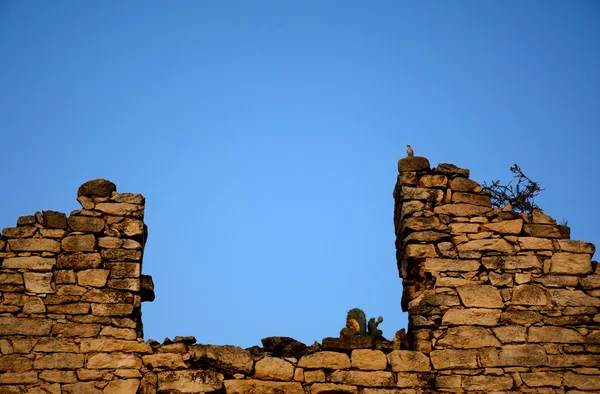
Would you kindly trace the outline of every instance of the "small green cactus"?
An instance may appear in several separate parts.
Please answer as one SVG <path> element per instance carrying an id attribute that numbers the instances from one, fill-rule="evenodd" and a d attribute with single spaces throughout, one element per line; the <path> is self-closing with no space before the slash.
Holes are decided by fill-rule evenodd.
<path id="1" fill-rule="evenodd" d="M 369 319 L 368 324 L 368 335 L 373 336 L 371 337 L 377 338 L 381 337 L 383 333 L 382 330 L 381 330 L 377 328 L 379 324 L 383 322 L 383 318 L 384 317 L 380 316 L 377 319 L 373 318 Z"/>

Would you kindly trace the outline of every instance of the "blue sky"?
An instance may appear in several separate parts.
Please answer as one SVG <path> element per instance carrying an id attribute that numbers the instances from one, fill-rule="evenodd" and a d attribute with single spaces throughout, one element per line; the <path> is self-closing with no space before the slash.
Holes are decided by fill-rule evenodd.
<path id="1" fill-rule="evenodd" d="M 547 213 L 572 225 L 572 238 L 598 243 L 600 177 L 597 169 L 600 117 L 600 5 L 594 1 L 423 2 L 405 1 L 319 1 L 37 2 L 0 0 L 0 128 L 3 158 L 0 227 L 13 227 L 18 216 L 50 209 L 68 212 L 78 208 L 75 191 L 83 181 L 104 176 L 117 184 L 119 191 L 143 193 L 147 199 L 146 220 L 150 232 L 142 271 L 154 277 L 157 299 L 143 306 L 145 337 L 160 340 L 177 335 L 195 335 L 199 342 L 251 346 L 270 335 L 288 335 L 307 343 L 340 333 L 348 309 L 361 306 L 369 316 L 384 315 L 383 334 L 390 338 L 408 322 L 400 308 L 401 286 L 395 263 L 392 192 L 397 173 L 396 161 L 404 156 L 407 143 L 433 163 L 450 162 L 471 169 L 472 180 L 509 179 L 509 167 L 516 162 L 546 189 L 538 200 Z"/>

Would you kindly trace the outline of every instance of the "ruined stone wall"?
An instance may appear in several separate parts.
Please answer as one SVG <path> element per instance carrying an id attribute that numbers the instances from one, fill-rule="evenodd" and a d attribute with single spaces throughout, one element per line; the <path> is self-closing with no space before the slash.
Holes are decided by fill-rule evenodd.
<path id="1" fill-rule="evenodd" d="M 394 193 L 396 202 L 394 212 L 398 266 L 403 282 L 402 308 L 409 313 L 408 341 L 399 336 L 393 341 L 367 336 L 323 339 L 322 343 L 308 346 L 286 337 L 263 338 L 261 347 L 248 348 L 197 344 L 195 337 L 175 337 L 162 343 L 143 339 L 141 304 L 154 298 L 151 278 L 140 274 L 147 231 L 143 223 L 144 198 L 138 194 L 117 193 L 115 185 L 105 180 L 88 181 L 77 192 L 82 209 L 67 215 L 49 211 L 19 218 L 16 227 L 4 229 L 0 241 L 0 393 L 124 393 L 320 394 L 331 393 L 382 394 L 453 392 L 600 392 L 600 274 L 597 263 L 591 261 L 594 245 L 568 239 L 570 230 L 539 211 L 530 216 L 491 207 L 489 198 L 477 183 L 468 179 L 468 171 L 445 163 L 432 170 L 426 158 L 412 157 L 399 161 L 400 174 Z"/>

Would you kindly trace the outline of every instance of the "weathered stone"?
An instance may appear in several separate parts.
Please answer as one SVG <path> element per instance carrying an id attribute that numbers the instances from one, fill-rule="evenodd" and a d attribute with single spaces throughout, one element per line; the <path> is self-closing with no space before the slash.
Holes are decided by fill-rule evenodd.
<path id="1" fill-rule="evenodd" d="M 491 346 L 496 347 L 500 346 L 500 342 L 483 327 L 476 327 L 465 326 L 461 327 L 454 327 L 448 328 L 446 335 L 436 343 L 443 346 L 448 346 L 460 349 L 472 349 Z"/>
<path id="2" fill-rule="evenodd" d="M 498 274 L 494 272 L 490 272 L 489 277 L 490 282 L 493 286 L 498 287 L 512 286 L 513 284 L 513 278 L 511 274 Z"/>
<path id="3" fill-rule="evenodd" d="M 570 230 L 567 226 L 544 224 L 529 224 L 525 223 L 523 229 L 526 235 L 527 234 L 533 237 L 550 238 L 564 238 L 568 239 L 570 236 Z"/>
<path id="4" fill-rule="evenodd" d="M 492 223 L 482 224 L 482 229 L 491 231 L 496 233 L 505 234 L 513 234 L 517 235 L 520 234 L 523 227 L 523 219 L 517 219 L 515 220 L 508 220 Z"/>
<path id="5" fill-rule="evenodd" d="M 427 294 L 420 300 L 419 305 L 446 306 L 456 306 L 461 305 L 459 301 L 458 296 L 451 294 L 444 294 L 438 293 L 440 294 Z M 409 308 L 411 308 L 416 300 L 409 302 Z"/>
<path id="6" fill-rule="evenodd" d="M 542 327 L 530 327 L 528 336 L 529 342 L 546 342 L 569 343 L 580 343 L 585 342 L 584 337 L 575 330 L 566 328 L 547 326 Z"/>
<path id="7" fill-rule="evenodd" d="M 435 230 L 439 229 L 441 224 L 439 220 L 435 215 L 430 217 L 411 217 L 404 220 L 403 225 L 404 229 L 409 229 L 414 231 L 418 231 Z"/>
<path id="8" fill-rule="evenodd" d="M 574 275 L 581 274 L 588 274 L 592 272 L 591 256 L 587 254 L 577 254 L 573 253 L 557 252 L 551 257 L 551 273 L 562 273 Z"/>
<path id="9" fill-rule="evenodd" d="M 427 372 L 431 371 L 429 359 L 426 355 L 420 352 L 405 350 L 395 350 L 387 355 L 387 359 L 391 367 L 391 370 L 395 372 Z M 385 369 L 384 367 L 379 369 Z"/>
<path id="10" fill-rule="evenodd" d="M 75 253 L 73 254 L 63 254 L 58 257 L 57 264 L 57 268 L 62 269 L 73 269 L 77 270 L 97 268 L 101 265 L 101 259 L 100 254 L 96 253 Z"/>
<path id="11" fill-rule="evenodd" d="M 469 280 L 461 278 L 447 277 L 442 277 L 437 279 L 436 284 L 439 287 L 452 287 L 452 288 L 465 285 L 472 284 L 473 282 Z"/>
<path id="12" fill-rule="evenodd" d="M 457 176 L 469 178 L 470 173 L 469 169 L 460 168 L 453 164 L 447 163 L 440 163 L 434 170 L 434 172 L 445 174 L 449 176 Z"/>
<path id="13" fill-rule="evenodd" d="M 85 294 L 81 299 L 82 301 L 100 303 L 104 304 L 115 303 L 131 303 L 133 297 L 131 293 L 129 293 L 111 289 L 107 289 L 91 289 L 85 293 Z"/>
<path id="14" fill-rule="evenodd" d="M 447 325 L 469 325 L 496 326 L 500 317 L 501 311 L 496 309 L 491 309 L 473 308 L 471 309 L 450 309 L 443 315 L 442 324 Z"/>
<path id="15" fill-rule="evenodd" d="M 468 204 L 462 203 L 456 203 L 454 204 L 447 204 L 435 207 L 433 212 L 436 214 L 464 217 L 481 216 L 493 209 L 490 207 L 485 207 L 477 205 Z"/>
<path id="16" fill-rule="evenodd" d="M 80 296 L 86 293 L 87 289 L 83 287 L 75 285 L 64 284 L 62 285 L 56 285 L 56 292 L 57 296 L 66 297 L 71 297 L 74 301 L 78 299 L 72 298 L 73 296 Z M 49 295 L 46 300 L 50 299 L 55 300 L 54 296 Z M 55 303 L 60 303 L 71 302 L 69 301 L 63 301 L 59 302 L 52 302 Z"/>
<path id="17" fill-rule="evenodd" d="M 520 285 L 514 288 L 512 297 L 511 302 L 515 305 L 521 305 L 542 306 L 549 305 L 550 299 L 548 291 L 539 286 L 535 285 Z"/>
<path id="18" fill-rule="evenodd" d="M 358 389 L 354 386 L 342 384 L 326 383 L 317 383 L 310 386 L 310 394 L 329 394 L 333 393 L 340 394 L 358 394 Z M 361 393 L 366 393 L 368 389 L 364 389 Z"/>
<path id="19" fill-rule="evenodd" d="M 104 389 L 103 394 L 136 394 L 140 385 L 140 379 L 126 379 L 124 380 L 115 380 L 110 382 Z"/>
<path id="20" fill-rule="evenodd" d="M 80 354 L 72 353 L 51 353 L 36 357 L 33 364 L 33 369 L 75 369 L 83 367 L 84 363 L 84 355 Z"/>
<path id="21" fill-rule="evenodd" d="M 160 372 L 158 375 L 158 390 L 161 392 L 198 393 L 212 392 L 221 389 L 223 385 L 224 376 L 218 372 L 198 370 L 185 370 L 183 371 L 176 371 Z M 245 392 L 241 391 L 240 394 Z"/>
<path id="22" fill-rule="evenodd" d="M 60 252 L 60 243 L 53 239 L 39 238 L 22 238 L 20 239 L 9 239 L 8 243 L 12 251 L 21 252 L 49 252 L 56 253 Z"/>
<path id="23" fill-rule="evenodd" d="M 30 384 L 37 383 L 38 379 L 37 372 L 33 371 L 28 372 L 5 372 L 0 375 L 0 384 Z M 17 394 L 22 391 L 6 391 L 7 394 L 11 394 L 13 393 Z"/>
<path id="24" fill-rule="evenodd" d="M 52 323 L 51 320 L 42 319 L 20 318 L 9 316 L 0 316 L 0 336 L 17 335 L 32 335 L 45 336 L 49 335 Z"/>
<path id="25" fill-rule="evenodd" d="M 152 347 L 147 343 L 130 340 L 125 340 L 109 338 L 92 338 L 90 339 L 86 338 L 81 340 L 81 353 L 108 352 L 112 352 L 137 353 L 148 354 L 152 353 Z"/>
<path id="26" fill-rule="evenodd" d="M 79 353 L 79 344 L 76 343 L 75 340 L 66 338 L 58 338 L 46 337 L 40 339 L 33 348 L 34 352 L 51 353 L 59 352 L 62 353 Z"/>
<path id="27" fill-rule="evenodd" d="M 458 252 L 467 251 L 491 251 L 496 252 L 509 253 L 513 252 L 513 248 L 506 240 L 499 238 L 501 239 L 488 239 L 472 240 L 461 244 L 457 246 Z"/>
<path id="28" fill-rule="evenodd" d="M 106 249 L 101 251 L 102 257 L 108 260 L 127 261 L 140 261 L 142 256 L 141 251 L 137 250 L 121 249 Z"/>
<path id="29" fill-rule="evenodd" d="M 76 283 L 76 276 L 73 270 L 55 270 L 54 273 L 54 278 L 56 283 L 59 284 L 71 284 Z"/>
<path id="30" fill-rule="evenodd" d="M 358 349 L 371 348 L 373 345 L 373 336 L 352 336 L 354 337 L 341 338 L 337 338 L 329 337 L 322 339 L 322 350 L 347 350 Z"/>
<path id="31" fill-rule="evenodd" d="M 600 275 L 591 275 L 593 276 L 588 276 L 580 279 L 581 284 L 583 289 L 595 289 L 600 288 Z M 575 286 L 570 286 L 573 287 Z"/>
<path id="32" fill-rule="evenodd" d="M 27 226 L 34 225 L 36 222 L 35 216 L 31 215 L 26 215 L 28 216 L 22 216 L 17 219 L 17 226 Z"/>
<path id="33" fill-rule="evenodd" d="M 467 376 L 463 377 L 462 385 L 463 389 L 470 391 L 481 391 L 485 392 L 498 391 L 510 390 L 513 386 L 513 380 L 511 376 L 498 376 L 481 375 L 477 376 Z"/>
<path id="34" fill-rule="evenodd" d="M 81 382 L 78 383 L 62 385 L 62 394 L 103 394 L 103 390 L 96 388 L 94 382 Z"/>
<path id="35" fill-rule="evenodd" d="M 140 290 L 140 279 L 132 278 L 127 278 L 123 279 L 112 279 L 108 280 L 107 284 L 109 288 L 111 288 L 123 290 L 127 290 L 136 292 Z"/>
<path id="36" fill-rule="evenodd" d="M 105 179 L 95 179 L 86 182 L 79 187 L 77 194 L 78 197 L 84 196 L 85 197 L 110 197 L 114 191 L 116 193 L 116 185 L 113 183 Z"/>
<path id="37" fill-rule="evenodd" d="M 385 355 L 382 351 L 378 350 L 364 349 L 357 349 L 352 351 L 351 358 L 352 367 L 362 370 L 385 370 L 387 364 L 387 360 Z"/>
<path id="38" fill-rule="evenodd" d="M 111 201 L 117 202 L 128 203 L 139 204 L 143 204 L 145 203 L 145 199 L 143 195 L 142 194 L 128 193 L 114 193 L 111 197 Z"/>
<path id="39" fill-rule="evenodd" d="M 80 314 L 86 315 L 89 313 L 90 305 L 89 303 L 74 303 L 70 304 L 48 305 L 47 308 L 47 313 L 63 314 L 76 315 L 82 315 Z"/>
<path id="40" fill-rule="evenodd" d="M 37 229 L 36 227 L 16 227 L 14 228 L 4 228 L 2 231 L 2 235 L 7 238 L 30 238 L 36 233 Z"/>
<path id="41" fill-rule="evenodd" d="M 431 188 L 443 188 L 447 186 L 448 180 L 447 176 L 441 175 L 425 175 L 420 178 L 418 183 L 418 187 Z"/>
<path id="42" fill-rule="evenodd" d="M 408 201 L 411 200 L 416 200 L 434 202 L 441 201 L 443 195 L 443 191 L 437 189 L 417 188 L 407 186 L 402 188 L 401 195 L 402 200 Z"/>
<path id="43" fill-rule="evenodd" d="M 254 377 L 263 380 L 275 380 L 288 381 L 292 380 L 294 373 L 294 367 L 291 363 L 280 358 L 272 357 L 266 357 L 256 362 Z"/>
<path id="44" fill-rule="evenodd" d="M 30 353 L 33 347 L 34 347 L 38 340 L 37 338 L 25 337 L 13 337 L 11 340 L 15 353 Z"/>
<path id="45" fill-rule="evenodd" d="M 408 244 L 405 249 L 404 254 L 406 258 L 420 258 L 433 257 L 437 257 L 437 252 L 436 254 L 435 246 L 431 244 Z"/>
<path id="46" fill-rule="evenodd" d="M 430 272 L 442 272 L 451 271 L 462 272 L 477 271 L 480 265 L 479 261 L 475 260 L 460 260 L 448 259 L 428 258 L 425 262 L 423 266 L 423 270 Z"/>
<path id="47" fill-rule="evenodd" d="M 104 220 L 101 218 L 89 216 L 70 216 L 68 219 L 68 225 L 73 231 L 90 232 L 96 233 L 101 232 L 104 228 Z"/>
<path id="48" fill-rule="evenodd" d="M 565 386 L 582 390 L 600 390 L 600 380 L 597 375 L 586 375 L 576 374 L 571 372 L 567 372 L 564 376 L 564 382 Z"/>
<path id="49" fill-rule="evenodd" d="M 540 277 L 536 278 L 532 278 L 534 282 L 539 283 L 546 287 L 559 287 L 563 288 L 568 287 L 576 287 L 579 282 L 579 278 L 575 276 L 561 275 L 548 275 Z M 584 279 L 582 277 L 582 282 Z"/>
<path id="50" fill-rule="evenodd" d="M 334 369 L 347 369 L 351 367 L 351 363 L 349 358 L 346 354 L 328 351 L 323 351 L 315 353 L 304 355 L 299 361 L 298 367 L 317 369 L 321 368 Z"/>
<path id="51" fill-rule="evenodd" d="M 456 289 L 462 302 L 466 307 L 495 308 L 503 308 L 504 306 L 500 293 L 494 286 L 484 285 L 469 285 L 457 287 Z"/>
<path id="52" fill-rule="evenodd" d="M 527 338 L 526 337 L 527 328 L 523 326 L 513 325 L 508 326 L 503 326 L 491 328 L 496 336 L 502 343 L 521 342 L 526 342 Z"/>
<path id="53" fill-rule="evenodd" d="M 595 248 L 594 244 L 581 241 L 560 239 L 556 241 L 558 246 L 558 250 L 565 252 L 577 253 L 581 253 L 593 255 L 595 252 Z"/>
<path id="54" fill-rule="evenodd" d="M 44 227 L 52 229 L 67 229 L 67 221 L 66 214 L 61 212 L 51 211 L 44 211 L 42 215 L 44 223 Z"/>
<path id="55" fill-rule="evenodd" d="M 525 344 L 521 345 L 505 345 L 498 350 L 492 348 L 482 349 L 479 354 L 480 362 L 483 367 L 502 367 L 517 366 L 532 367 L 546 365 L 548 360 L 543 347 L 539 345 L 532 345 Z"/>
<path id="56" fill-rule="evenodd" d="M 123 368 L 130 368 L 139 369 L 142 364 L 140 358 L 133 354 L 121 353 L 96 353 L 88 357 L 86 368 L 91 369 Z"/>
<path id="57" fill-rule="evenodd" d="M 56 335 L 61 335 L 67 337 L 96 337 L 100 331 L 101 327 L 99 324 L 90 324 L 68 323 L 54 323 L 52 329 L 52 333 Z"/>
<path id="58" fill-rule="evenodd" d="M 46 307 L 44 303 L 40 297 L 37 297 L 33 296 L 28 298 L 23 307 L 23 313 L 31 314 L 44 313 L 46 312 Z"/>
<path id="59" fill-rule="evenodd" d="M 477 368 L 477 350 L 460 350 L 448 349 L 446 350 L 435 350 L 430 353 L 430 356 L 434 369 L 438 370 L 449 369 L 472 369 Z"/>
<path id="60" fill-rule="evenodd" d="M 449 226 L 451 234 L 456 235 L 456 234 L 469 233 L 477 233 L 479 230 L 479 226 L 481 226 L 477 223 L 465 223 L 459 222 L 457 223 L 451 223 Z"/>
<path id="61" fill-rule="evenodd" d="M 477 188 L 481 186 L 476 182 L 467 178 L 462 177 L 458 177 L 451 180 L 449 186 L 453 191 L 468 191 L 466 192 L 472 191 Z"/>
<path id="62" fill-rule="evenodd" d="M 549 291 L 551 295 L 552 300 L 556 305 L 561 306 L 569 306 L 573 307 L 584 306 L 600 307 L 600 299 L 595 297 L 590 296 L 579 290 L 550 289 Z"/>
<path id="63" fill-rule="evenodd" d="M 24 283 L 22 274 L 17 272 L 0 272 L 0 284 L 22 284 Z"/>
<path id="64" fill-rule="evenodd" d="M 45 370 L 40 373 L 39 378 L 45 381 L 55 383 L 74 383 L 78 381 L 75 372 L 71 371 L 51 370 Z"/>
<path id="65" fill-rule="evenodd" d="M 247 394 L 251 393 L 272 394 L 279 394 L 283 393 L 288 394 L 305 394 L 304 390 L 299 382 L 273 382 L 247 379 L 245 380 L 227 380 L 224 382 L 225 388 L 227 394 Z M 180 391 L 183 392 L 191 392 L 189 391 Z"/>
<path id="66" fill-rule="evenodd" d="M 69 236 L 65 238 L 61 241 L 61 245 L 64 251 L 69 252 L 89 252 L 94 251 L 96 241 L 94 235 L 90 234 L 86 235 Z"/>
<path id="67" fill-rule="evenodd" d="M 239 347 L 226 345 L 224 346 L 197 344 L 198 345 L 191 345 L 189 349 L 190 359 L 205 367 L 211 367 L 230 372 L 250 373 L 253 365 L 251 356 L 249 352 Z"/>
<path id="68" fill-rule="evenodd" d="M 32 362 L 28 358 L 18 355 L 7 355 L 0 357 L 0 371 L 17 371 L 15 372 L 31 370 L 32 366 Z"/>
<path id="69" fill-rule="evenodd" d="M 532 222 L 534 223 L 547 224 L 556 224 L 556 220 L 552 218 L 552 217 L 548 215 L 543 213 L 540 209 L 534 209 L 532 213 Z"/>
<path id="70" fill-rule="evenodd" d="M 101 269 L 90 269 L 88 270 L 82 270 L 77 273 L 77 280 L 79 285 L 82 286 L 103 287 L 106 285 L 108 276 L 110 271 Z"/>
<path id="71" fill-rule="evenodd" d="M 391 372 L 377 371 L 350 371 L 336 370 L 330 376 L 331 382 L 353 385 L 373 387 L 379 387 L 394 386 L 394 376 Z"/>
<path id="72" fill-rule="evenodd" d="M 142 357 L 142 361 L 145 366 L 151 369 L 158 368 L 163 368 L 171 370 L 182 369 L 186 369 L 187 367 L 183 360 L 182 354 L 168 353 L 158 353 L 156 354 L 147 355 Z"/>
<path id="73" fill-rule="evenodd" d="M 401 174 L 401 172 L 415 171 L 429 170 L 430 164 L 427 158 L 418 156 L 412 156 L 403 158 L 398 161 L 398 170 Z"/>
<path id="74" fill-rule="evenodd" d="M 307 370 L 302 372 L 304 377 L 303 382 L 306 383 L 321 382 L 325 382 L 326 380 L 326 376 L 324 371 L 322 370 Z M 303 370 L 300 367 L 299 370 Z"/>
<path id="75" fill-rule="evenodd" d="M 142 205 L 127 203 L 106 203 L 98 203 L 95 208 L 96 210 L 110 215 L 121 216 L 143 217 L 144 210 Z"/>
<path id="76" fill-rule="evenodd" d="M 413 232 L 404 238 L 404 243 L 419 242 L 435 242 L 448 237 L 448 235 L 440 232 L 432 231 L 420 231 L 416 232 Z"/>
<path id="77" fill-rule="evenodd" d="M 123 316 L 130 315 L 133 311 L 133 305 L 129 304 L 118 304 L 92 304 L 92 314 L 96 316 Z"/>
<path id="78" fill-rule="evenodd" d="M 523 381 L 527 386 L 532 387 L 551 386 L 556 387 L 560 387 L 562 384 L 562 374 L 554 372 L 535 372 L 531 373 L 521 373 L 520 376 Z"/>
<path id="79" fill-rule="evenodd" d="M 463 203 L 481 206 L 486 207 L 491 207 L 492 205 L 490 199 L 488 195 L 479 194 L 456 191 L 456 192 L 452 193 L 452 203 Z"/>
<path id="80" fill-rule="evenodd" d="M 553 250 L 553 243 L 551 239 L 531 237 L 519 237 L 518 240 L 521 250 Z"/>

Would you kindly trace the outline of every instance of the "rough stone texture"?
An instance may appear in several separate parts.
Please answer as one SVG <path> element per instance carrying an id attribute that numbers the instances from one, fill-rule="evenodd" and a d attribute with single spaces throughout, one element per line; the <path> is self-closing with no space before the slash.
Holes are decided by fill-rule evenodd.
<path id="1" fill-rule="evenodd" d="M 392 341 L 368 336 L 329 338 L 309 347 L 288 337 L 263 338 L 263 348 L 255 346 L 245 350 L 234 346 L 196 345 L 193 337 L 176 337 L 161 344 L 154 340 L 142 341 L 141 302 L 155 299 L 152 278 L 142 273 L 142 260 L 147 231 L 143 221 L 145 199 L 139 194 L 117 193 L 115 185 L 101 179 L 82 185 L 78 199 L 83 208 L 68 216 L 51 210 L 17 219 L 17 226 L 4 229 L 0 241 L 0 392 L 42 394 L 272 393 L 422 394 L 432 392 L 553 392 L 575 394 L 600 391 L 600 267 L 592 260 L 595 245 L 569 239 L 570 230 L 542 212 L 533 212 L 532 216 L 490 206 L 489 195 L 475 182 L 468 179 L 469 171 L 444 163 L 431 171 L 428 160 L 419 157 L 400 160 L 394 215 L 398 268 L 403 281 L 402 308 L 409 313 L 408 334 L 401 330 Z"/>

